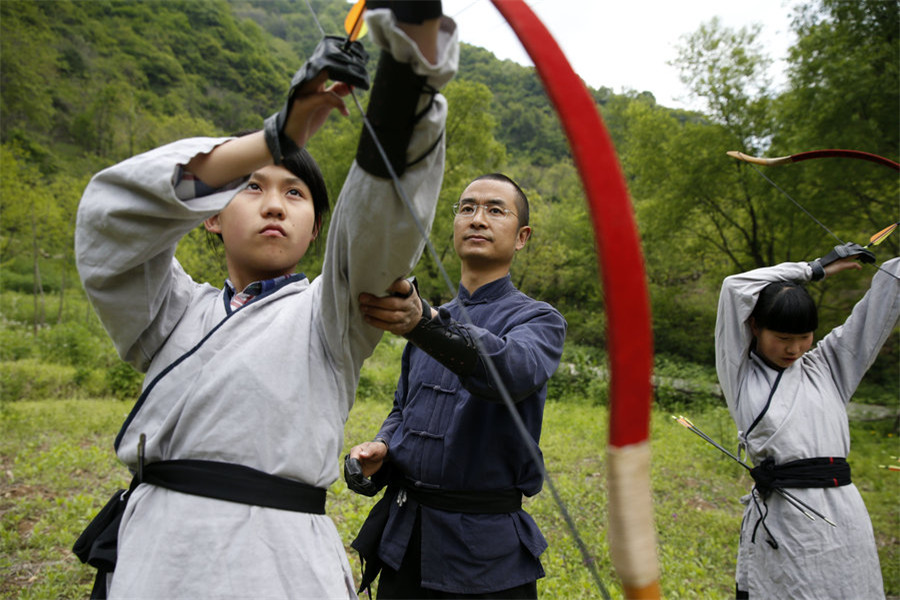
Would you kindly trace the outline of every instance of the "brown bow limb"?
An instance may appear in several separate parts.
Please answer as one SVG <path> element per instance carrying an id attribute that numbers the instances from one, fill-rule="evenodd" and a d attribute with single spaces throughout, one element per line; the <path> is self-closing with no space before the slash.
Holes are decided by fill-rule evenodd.
<path id="1" fill-rule="evenodd" d="M 862 151 L 841 149 L 825 149 L 798 153 L 786 156 L 770 158 L 756 157 L 737 151 L 728 151 L 727 154 L 732 157 L 750 163 L 768 166 L 778 166 L 806 160 L 825 158 L 849 158 L 868 161 L 900 171 L 900 164 L 882 156 Z"/>

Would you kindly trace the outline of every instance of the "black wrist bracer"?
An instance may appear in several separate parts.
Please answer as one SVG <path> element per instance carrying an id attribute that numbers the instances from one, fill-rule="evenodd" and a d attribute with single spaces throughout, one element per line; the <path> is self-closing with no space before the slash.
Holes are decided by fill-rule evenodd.
<path id="1" fill-rule="evenodd" d="M 874 263 L 876 259 L 874 253 L 864 247 L 852 242 L 849 242 L 844 244 L 835 246 L 833 250 L 823 257 L 816 259 L 810 265 L 813 271 L 812 281 L 817 281 L 825 277 L 824 267 L 836 261 L 844 258 L 853 257 L 864 263 Z"/>
<path id="2" fill-rule="evenodd" d="M 478 349 L 468 330 L 459 323 L 443 324 L 438 318 L 431 319 L 431 307 L 422 299 L 423 315 L 419 323 L 408 333 L 404 337 L 454 373 L 460 376 L 466 376 L 475 372 L 479 361 Z"/>
<path id="3" fill-rule="evenodd" d="M 367 109 L 367 118 L 391 165 L 397 176 L 402 176 L 407 166 L 407 150 L 416 124 L 427 109 L 419 114 L 415 113 L 422 91 L 433 94 L 437 92 L 426 85 L 426 78 L 415 74 L 410 64 L 397 62 L 388 52 L 382 52 L 380 58 Z M 363 127 L 356 157 L 357 163 L 365 170 L 376 177 L 389 178 L 390 173 L 368 128 Z"/>
<path id="4" fill-rule="evenodd" d="M 394 14 L 398 22 L 414 24 L 421 24 L 426 20 L 438 18 L 442 16 L 442 5 L 441 0 L 418 0 L 414 1 L 406 0 L 367 0 L 366 4 L 366 8 L 372 10 L 382 8 L 389 8 Z"/>
<path id="5" fill-rule="evenodd" d="M 281 110 L 264 120 L 264 135 L 266 143 L 276 165 L 281 165 L 284 156 L 296 152 L 298 148 L 294 141 L 284 134 L 284 129 L 295 95 L 302 86 L 316 77 L 323 71 L 327 71 L 329 78 L 363 89 L 368 89 L 370 85 L 366 68 L 368 56 L 361 43 L 357 42 L 348 43 L 342 38 L 334 36 L 325 36 L 319 43 L 310 57 L 295 74 L 292 79 L 285 104 Z"/>

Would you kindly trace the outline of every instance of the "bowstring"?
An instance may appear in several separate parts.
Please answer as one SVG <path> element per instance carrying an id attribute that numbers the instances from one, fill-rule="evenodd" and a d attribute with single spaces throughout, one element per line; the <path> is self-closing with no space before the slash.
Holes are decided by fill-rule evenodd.
<path id="1" fill-rule="evenodd" d="M 520 436 L 524 441 L 530 457 L 537 467 L 570 531 L 582 557 L 582 562 L 589 571 L 604 600 L 611 600 L 611 596 L 600 578 L 595 562 L 581 536 L 538 452 L 538 445 L 529 433 L 501 376 L 481 340 L 473 336 L 478 353 L 484 363 L 499 394 L 510 414 Z M 452 297 L 456 297 L 456 290 L 448 273 L 422 222 L 418 217 L 389 159 L 354 90 L 351 88 L 350 94 L 362 118 L 363 124 L 369 132 L 391 178 L 395 191 L 409 212 Z M 475 326 L 470 314 L 462 302 L 458 303 L 463 323 Z M 326 33 L 316 17 L 310 0 L 305 0 L 323 37 Z"/>
<path id="2" fill-rule="evenodd" d="M 845 242 L 840 238 L 810 212 L 774 181 L 766 175 L 753 163 L 747 162 L 756 172 L 780 192 L 824 230 L 834 238 L 838 243 L 843 245 Z"/>
<path id="3" fill-rule="evenodd" d="M 763 171 L 750 161 L 741 161 L 749 165 L 764 179 L 791 201 L 797 207 L 809 217 L 832 237 L 842 246 L 846 243 L 811 213 L 773 180 L 763 173 Z M 889 271 L 874 263 L 863 263 L 870 264 L 876 269 L 888 275 L 896 280 L 900 281 L 900 277 L 898 277 Z"/>

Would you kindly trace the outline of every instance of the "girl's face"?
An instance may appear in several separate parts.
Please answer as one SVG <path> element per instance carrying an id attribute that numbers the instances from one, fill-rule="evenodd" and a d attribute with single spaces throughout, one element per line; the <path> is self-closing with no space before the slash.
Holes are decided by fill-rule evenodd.
<path id="1" fill-rule="evenodd" d="M 759 328 L 751 322 L 751 328 L 756 340 L 756 352 L 771 366 L 784 369 L 789 367 L 811 348 L 814 336 L 814 332 L 798 334 L 779 332 L 764 328 Z"/>
<path id="2" fill-rule="evenodd" d="M 237 194 L 226 208 L 205 222 L 207 230 L 222 235 L 230 278 L 238 290 L 255 281 L 274 277 L 292 272 L 318 233 L 312 197 L 308 186 L 285 168 L 278 166 L 267 166 L 253 173 L 246 188 Z"/>

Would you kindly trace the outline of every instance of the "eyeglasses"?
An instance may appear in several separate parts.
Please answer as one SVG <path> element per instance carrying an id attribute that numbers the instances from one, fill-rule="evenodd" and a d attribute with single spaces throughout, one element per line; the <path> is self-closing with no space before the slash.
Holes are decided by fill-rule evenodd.
<path id="1" fill-rule="evenodd" d="M 479 208 L 483 209 L 484 214 L 489 218 L 495 220 L 504 220 L 508 215 L 519 216 L 510 209 L 493 204 L 482 204 L 471 202 L 459 202 L 453 205 L 453 211 L 455 215 L 464 219 L 469 219 L 473 218 Z"/>

